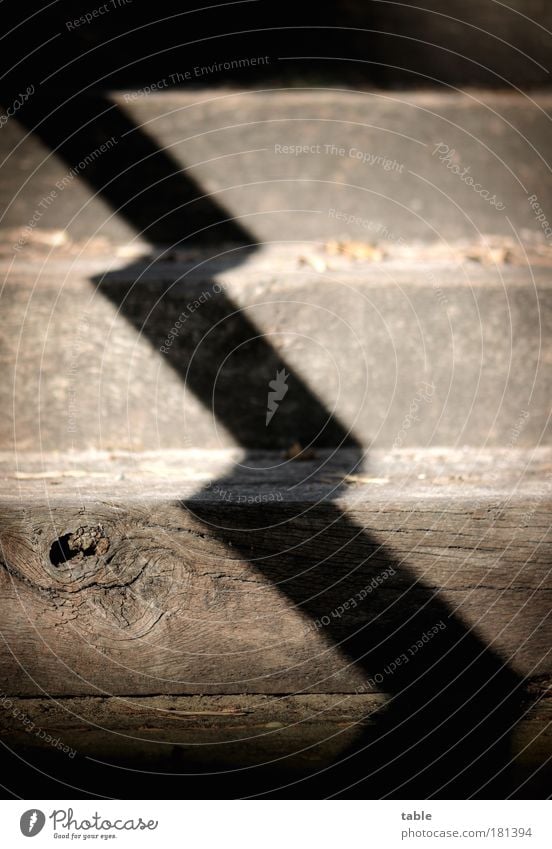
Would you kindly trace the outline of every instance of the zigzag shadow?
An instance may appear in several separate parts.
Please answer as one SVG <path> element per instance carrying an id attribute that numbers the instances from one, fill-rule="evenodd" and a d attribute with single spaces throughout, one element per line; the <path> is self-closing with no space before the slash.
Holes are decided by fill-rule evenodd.
<path id="1" fill-rule="evenodd" d="M 519 678 L 475 636 L 433 591 L 419 582 L 416 575 L 330 501 L 339 497 L 341 486 L 323 484 L 328 468 L 327 453 L 322 453 L 319 463 L 309 463 L 310 484 L 322 486 L 323 505 L 302 504 L 286 493 L 284 503 L 242 507 L 211 495 L 231 491 L 237 478 L 234 470 L 182 505 L 236 552 L 268 578 L 293 604 L 317 622 L 364 589 L 374 577 L 390 571 L 392 576 L 353 613 L 338 619 L 331 618 L 322 633 L 391 697 L 387 708 L 372 719 L 374 724 L 340 765 L 314 783 L 325 796 L 362 779 L 366 795 L 401 794 L 408 798 L 418 798 L 441 792 L 452 798 L 471 794 L 489 781 L 484 793 L 496 794 L 504 776 L 499 775 L 509 758 L 509 736 L 519 710 Z M 176 336 L 167 357 L 172 366 L 209 409 L 214 381 L 232 388 L 234 398 L 245 397 L 248 403 L 227 403 L 216 406 L 217 418 L 251 454 L 245 457 L 242 468 L 260 466 L 259 448 L 267 449 L 267 432 L 272 446 L 288 445 L 299 436 L 301 443 L 337 449 L 329 465 L 343 479 L 364 461 L 364 451 L 336 416 L 332 416 L 279 355 L 264 340 L 260 331 L 223 292 L 187 319 L 186 333 Z M 174 315 L 174 306 L 163 302 L 163 284 L 135 285 L 108 275 L 95 281 L 101 290 L 158 351 Z M 268 430 L 265 425 L 267 383 L 281 367 L 290 373 L 288 397 L 294 397 L 294 407 L 282 403 Z M 246 345 L 252 339 L 257 367 L 246 375 L 234 367 L 226 376 L 221 368 L 235 348 Z M 445 626 L 424 649 L 388 675 L 384 671 L 414 645 L 422 634 L 442 621 Z M 339 682 L 323 681 L 320 689 L 339 692 Z M 263 483 L 262 469 L 249 473 L 250 482 Z"/>
<path id="2" fill-rule="evenodd" d="M 338 489 L 316 508 L 320 530 L 314 535 L 309 514 L 300 515 L 297 502 L 242 508 L 197 496 L 182 504 L 217 534 L 274 583 L 290 602 L 317 621 L 368 585 L 373 577 L 387 569 L 391 577 L 350 616 L 330 620 L 323 633 L 368 678 L 382 676 L 381 687 L 390 698 L 387 706 L 342 760 L 323 775 L 312 775 L 300 792 L 316 798 L 334 793 L 399 798 L 502 796 L 507 785 L 510 734 L 521 709 L 521 680 L 445 604 L 364 528 L 357 525 L 330 499 L 338 496 Z M 363 449 L 336 416 L 331 414 L 223 291 L 194 312 L 166 355 L 168 363 L 207 408 L 211 409 L 213 384 L 222 363 L 238 345 L 253 345 L 258 369 L 248 374 L 235 368 L 225 384 L 235 397 L 248 399 L 246 404 L 223 401 L 215 410 L 218 420 L 245 449 L 278 448 L 296 441 L 334 449 L 347 447 L 345 466 L 339 469 L 344 476 L 365 459 Z M 98 139 L 119 135 L 122 142 L 82 175 L 92 187 L 151 242 L 173 243 L 200 229 L 216 242 L 232 241 L 254 250 L 253 240 L 211 200 L 194 201 L 201 192 L 172 159 L 116 109 L 104 111 L 109 104 L 83 100 L 72 106 L 70 119 L 39 122 L 49 110 L 35 99 L 25 117 L 28 126 L 72 165 L 86 155 Z M 173 320 L 174 304 L 164 297 L 166 284 L 123 282 L 120 275 L 104 274 L 91 282 L 158 351 Z M 294 404 L 282 404 L 268 431 L 265 425 L 267 385 L 280 367 L 289 372 L 289 397 Z M 442 622 L 435 639 L 391 674 L 383 672 L 417 642 L 423 632 Z M 254 771 L 253 785 L 259 793 L 272 791 L 270 772 Z M 211 796 L 212 777 L 197 775 L 198 796 Z M 174 791 L 169 779 L 156 782 L 156 789 L 168 798 Z M 140 275 L 141 263 L 124 271 L 133 281 Z M 88 127 L 68 140 L 66 130 L 77 125 Z M 224 787 L 225 794 L 236 795 L 234 777 Z M 231 485 L 232 475 L 216 483 L 222 488 Z M 237 264 L 245 252 L 236 251 L 231 262 Z M 293 539 L 293 549 L 282 543 Z"/>

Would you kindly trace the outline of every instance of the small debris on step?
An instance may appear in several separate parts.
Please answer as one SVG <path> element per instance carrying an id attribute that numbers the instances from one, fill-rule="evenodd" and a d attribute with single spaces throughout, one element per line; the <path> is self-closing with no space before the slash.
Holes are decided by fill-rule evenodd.
<path id="1" fill-rule="evenodd" d="M 381 262 L 384 258 L 384 252 L 381 247 L 368 243 L 357 241 L 339 240 L 330 240 L 325 244 L 325 249 L 328 254 L 334 256 L 343 255 L 355 260 L 375 262 Z"/>

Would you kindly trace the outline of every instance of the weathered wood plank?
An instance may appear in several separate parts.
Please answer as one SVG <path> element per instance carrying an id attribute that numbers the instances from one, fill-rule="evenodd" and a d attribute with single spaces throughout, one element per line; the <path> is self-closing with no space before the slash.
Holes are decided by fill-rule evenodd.
<path id="1" fill-rule="evenodd" d="M 418 787 L 427 786 L 419 770 L 430 762 L 434 753 L 428 745 L 413 769 L 400 760 L 382 773 L 377 745 L 385 699 L 382 695 L 220 696 L 174 696 L 46 699 L 42 698 L 8 698 L 0 694 L 0 739 L 6 747 L 4 757 L 14 753 L 10 785 L 16 793 L 23 785 L 40 799 L 54 791 L 57 782 L 68 782 L 74 794 L 100 792 L 118 797 L 152 798 L 175 794 L 174 782 L 187 798 L 200 798 L 218 789 L 226 797 L 289 791 L 288 783 L 300 781 L 302 797 L 319 797 L 346 790 L 361 772 L 364 789 L 377 798 L 395 787 L 400 796 L 402 783 L 413 779 Z M 551 774 L 550 758 L 552 751 L 552 706 L 549 698 L 542 697 L 537 701 L 528 701 L 504 751 L 494 764 L 502 795 L 541 799 L 547 795 Z M 491 797 L 498 787 L 486 785 L 487 777 L 479 767 L 468 790 L 469 794 Z M 439 765 L 441 784 L 447 774 L 447 761 Z M 19 778 L 21 757 L 27 766 L 23 777 Z M 355 766 L 354 753 L 363 765 Z M 447 795 L 446 788 L 436 795 Z"/>
<path id="2" fill-rule="evenodd" d="M 307 766 L 311 757 L 307 747 L 315 745 L 326 752 L 318 752 L 317 758 L 329 762 L 338 753 L 345 750 L 371 720 L 369 716 L 382 707 L 385 697 L 375 694 L 352 696 L 313 695 L 288 697 L 250 696 L 168 696 L 109 698 L 81 697 L 58 700 L 31 698 L 0 698 L 0 735 L 16 748 L 23 746 L 47 748 L 49 744 L 42 736 L 28 731 L 30 723 L 51 735 L 60 734 L 64 745 L 98 758 L 130 758 L 140 760 L 148 750 L 148 761 L 162 763 L 167 757 L 167 744 L 189 746 L 189 762 L 205 760 L 205 746 L 211 747 L 210 758 L 219 746 L 222 761 L 228 766 L 259 764 L 274 757 L 294 756 L 297 765 Z"/>
<path id="3" fill-rule="evenodd" d="M 321 453 L 315 461 L 287 463 L 288 481 L 278 455 L 255 455 L 251 472 L 246 454 L 239 473 L 228 472 L 237 454 L 215 456 L 193 452 L 137 459 L 99 457 L 43 458 L 13 472 L 4 471 L 1 537 L 4 564 L 1 595 L 4 645 L 0 660 L 2 675 L 15 694 L 58 693 L 264 693 L 353 691 L 359 687 L 397 692 L 449 650 L 459 672 L 490 645 L 487 675 L 496 672 L 504 659 L 523 676 L 550 672 L 550 530 L 549 451 L 528 452 L 487 452 L 474 464 L 469 454 L 436 452 L 371 456 L 370 469 L 341 480 L 346 457 Z M 442 620 L 430 647 L 412 653 L 403 669 L 384 670 Z M 317 481 L 301 486 L 297 475 Z M 261 473 L 260 469 L 271 464 L 277 471 Z M 208 485 L 197 482 L 199 469 Z"/>
<path id="4" fill-rule="evenodd" d="M 529 447 L 549 440 L 549 343 L 544 329 L 552 324 L 552 270 L 435 262 L 412 269 L 412 261 L 357 265 L 336 260 L 336 268 L 321 275 L 299 263 L 301 253 L 275 248 L 251 257 L 240 252 L 206 263 L 134 262 L 124 270 L 121 259 L 54 262 L 5 264 L 7 279 L 1 296 L 0 359 L 6 376 L 0 389 L 0 447 L 20 450 L 129 449 L 243 446 L 270 449 L 290 446 L 295 440 L 335 447 L 345 439 L 373 447 L 445 445 L 461 444 Z M 267 428 L 266 415 L 269 383 L 283 367 L 289 374 L 287 395 Z"/>
<path id="5" fill-rule="evenodd" d="M 109 99 L 79 98 L 60 112 L 59 98 L 48 100 L 36 95 L 19 115 L 36 131 L 24 141 L 25 130 L 17 121 L 9 121 L 2 136 L 2 158 L 15 150 L 0 199 L 5 225 L 24 228 L 40 202 L 61 184 L 36 229 L 53 226 L 85 239 L 93 233 L 125 242 L 148 226 L 145 236 L 169 243 L 186 238 L 225 241 L 215 222 L 227 219 L 248 231 L 254 241 L 332 238 L 344 233 L 388 232 L 394 240 L 447 240 L 486 233 L 512 234 L 525 228 L 539 232 L 526 197 L 536 192 L 544 209 L 550 208 L 551 181 L 546 162 L 551 95 L 482 92 L 456 93 L 317 91 L 312 88 L 283 91 L 171 91 L 139 97 L 120 92 Z M 497 209 L 433 154 L 439 142 L 447 145 L 460 169 L 469 168 L 468 176 L 505 206 Z M 70 171 L 112 137 L 116 141 L 76 177 Z M 105 200 L 128 217 L 110 217 Z M 157 144 L 168 164 L 164 172 L 154 151 Z M 335 210 L 358 221 L 348 225 L 335 216 Z M 57 157 L 47 157 L 45 143 L 57 151 Z M 126 134 L 134 123 L 146 131 Z M 87 122 L 86 133 L 75 134 L 76 129 Z M 213 203 L 218 204 L 219 215 L 213 216 Z M 146 158 L 141 171 L 134 163 Z M 142 189 L 133 205 L 137 184 Z M 125 118 L 112 108 L 115 101 Z M 154 183 L 163 176 L 161 191 Z"/>
<path id="6" fill-rule="evenodd" d="M 163 761 L 168 753 L 162 744 L 189 745 L 188 758 L 192 760 L 194 744 L 198 756 L 205 758 L 202 747 L 226 744 L 220 755 L 226 762 L 230 743 L 233 750 L 229 763 L 235 765 L 261 763 L 271 756 L 288 754 L 305 767 L 313 755 L 306 750 L 309 745 L 318 744 L 317 760 L 329 763 L 336 753 L 343 752 L 367 727 L 375 727 L 377 713 L 384 706 L 385 698 L 381 694 L 359 695 L 318 694 L 295 696 L 217 696 L 73 697 L 65 699 L 0 697 L 0 735 L 17 748 L 22 746 L 46 748 L 51 744 L 35 731 L 40 728 L 50 735 L 63 735 L 60 741 L 84 754 L 141 759 L 145 748 L 149 751 L 149 759 Z M 552 705 L 549 697 L 529 704 L 516 732 L 520 741 L 532 745 L 543 761 L 551 751 L 552 725 Z M 544 732 L 539 740 L 531 736 L 538 727 Z"/>

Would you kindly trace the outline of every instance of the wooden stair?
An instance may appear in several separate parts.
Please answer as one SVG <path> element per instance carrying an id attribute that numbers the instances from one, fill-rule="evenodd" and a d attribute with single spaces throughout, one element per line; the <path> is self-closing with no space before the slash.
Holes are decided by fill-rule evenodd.
<path id="1" fill-rule="evenodd" d="M 135 99 L 111 93 L 111 126 L 99 117 L 82 137 L 63 142 L 63 122 L 42 125 L 24 138 L 43 105 L 37 95 L 20 126 L 10 121 L 1 139 L 14 159 L 0 235 L 1 302 L 0 357 L 7 378 L 0 391 L 0 489 L 1 731 L 15 788 L 45 794 L 151 796 L 152 780 L 161 796 L 286 795 L 298 782 L 305 796 L 370 794 L 398 798 L 544 796 L 550 783 L 551 553 L 550 343 L 552 259 L 526 195 L 552 202 L 552 180 L 538 153 L 548 128 L 549 95 L 537 95 L 537 113 L 524 96 L 275 92 L 182 93 Z M 498 215 L 432 154 L 431 142 L 447 139 L 504 199 L 509 215 Z M 406 166 L 406 178 L 346 155 L 291 156 L 274 149 L 294 142 L 377 151 Z M 36 204 L 112 129 L 118 144 L 69 180 L 37 227 L 24 230 Z M 269 385 L 284 370 L 287 389 L 267 424 Z M 522 190 L 512 165 L 527 144 L 532 151 Z M 73 107 L 80 122 L 106 100 L 89 98 Z M 138 201 L 133 197 L 144 178 L 167 182 Z M 111 184 L 127 159 L 130 174 Z M 38 169 L 31 182 L 18 171 Z M 403 136 L 405 109 L 412 137 Z"/>

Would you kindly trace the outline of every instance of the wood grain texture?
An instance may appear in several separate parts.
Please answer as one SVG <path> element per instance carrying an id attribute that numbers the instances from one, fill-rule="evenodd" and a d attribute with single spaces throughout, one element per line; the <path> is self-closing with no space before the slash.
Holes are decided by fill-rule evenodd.
<path id="1" fill-rule="evenodd" d="M 405 240 L 447 240 L 486 233 L 509 235 L 524 228 L 537 229 L 526 196 L 536 192 L 545 210 L 550 205 L 551 177 L 539 153 L 547 150 L 550 94 L 483 93 L 430 92 L 426 93 L 317 90 L 312 88 L 262 91 L 223 89 L 216 92 L 172 90 L 135 98 L 119 93 L 108 99 L 82 97 L 60 110 L 59 98 L 35 96 L 20 115 L 35 132 L 27 139 L 19 121 L 8 122 L 1 140 L 2 157 L 16 149 L 0 198 L 6 227 L 25 227 L 41 199 L 48 196 L 58 182 L 67 183 L 36 228 L 55 227 L 83 239 L 95 234 L 124 242 L 143 232 L 146 216 L 151 239 L 153 222 L 165 215 L 155 229 L 165 244 L 184 239 L 225 241 L 212 225 L 209 203 L 197 198 L 206 194 L 234 220 L 256 241 L 333 238 L 349 230 L 355 235 L 379 230 Z M 141 180 L 132 164 L 151 153 L 154 144 L 171 156 L 172 170 L 160 189 L 140 192 L 136 206 L 142 206 L 142 224 L 111 216 L 111 208 L 120 209 L 135 193 Z M 506 206 L 502 213 L 484 200 L 432 154 L 439 141 L 449 146 L 469 173 Z M 84 168 L 79 179 L 66 179 L 71 168 L 112 136 L 118 143 L 94 163 L 95 174 Z M 348 226 L 328 213 L 333 208 L 359 219 L 358 224 Z M 298 155 L 282 152 L 276 146 L 309 145 L 309 152 Z M 90 122 L 83 136 L 71 137 L 67 128 L 84 125 L 86 118 Z M 149 144 L 134 132 L 125 137 L 130 123 L 143 128 Z M 108 178 L 119 174 L 115 204 Z M 151 176 L 159 177 L 156 160 L 146 162 Z M 374 158 L 371 164 L 349 153 L 350 149 Z M 45 145 L 58 150 L 58 156 L 45 158 Z M 52 129 L 41 121 L 55 109 Z M 195 181 L 195 197 L 190 197 L 188 181 Z M 451 53 L 439 51 L 444 62 L 450 63 Z M 341 155 L 326 151 L 326 145 L 344 151 Z M 386 171 L 382 158 L 397 166 Z M 35 170 L 32 181 L 26 181 L 27 172 Z"/>
<path id="2" fill-rule="evenodd" d="M 3 561 L 0 582 L 2 704 L 28 702 L 38 727 L 59 728 L 47 750 L 24 742 L 13 711 L 5 721 L 6 736 L 17 744 L 8 759 L 15 791 L 20 754 L 40 769 L 39 790 L 46 777 L 78 794 L 101 786 L 107 795 L 151 796 L 151 774 L 165 799 L 175 793 L 175 775 L 187 775 L 195 786 L 185 794 L 273 795 L 299 779 L 316 798 L 361 787 L 367 796 L 503 797 L 521 792 L 542 796 L 549 714 L 543 706 L 550 679 L 550 454 L 548 450 L 372 452 L 366 457 L 351 449 L 341 452 L 321 451 L 309 459 L 286 461 L 280 452 L 182 452 L 112 455 L 91 453 L 0 457 L 0 535 Z M 309 721 L 309 699 L 323 698 L 330 719 Z M 193 716 L 194 711 L 210 711 L 237 709 L 239 715 Z M 244 765 L 239 782 L 228 783 L 237 763 Z M 62 713 L 73 705 L 79 718 L 64 721 Z M 264 713 L 249 714 L 247 706 L 260 700 Z M 59 751 L 59 745 L 74 747 L 75 759 Z"/>
<path id="3" fill-rule="evenodd" d="M 246 455 L 185 452 L 136 458 L 87 455 L 29 461 L 14 472 L 6 469 L 2 496 L 2 677 L 15 694 L 137 693 L 268 693 L 353 691 L 359 687 L 397 693 L 444 650 L 463 645 L 458 667 L 490 646 L 496 669 L 504 659 L 519 673 L 532 676 L 550 671 L 550 534 L 549 451 L 534 452 L 488 452 L 472 465 L 463 452 L 372 454 L 369 472 L 342 475 L 347 457 L 324 452 L 315 460 L 282 464 L 281 455 Z M 447 627 L 402 669 L 382 671 L 441 620 Z"/>
<path id="4" fill-rule="evenodd" d="M 5 745 L 4 758 L 10 766 L 10 786 L 15 793 L 24 787 L 37 798 L 56 795 L 62 787 L 71 788 L 73 797 L 97 795 L 121 798 L 202 798 L 217 791 L 221 797 L 286 795 L 300 788 L 302 798 L 320 798 L 337 793 L 367 791 L 372 799 L 389 793 L 402 798 L 405 780 L 417 787 L 428 786 L 420 770 L 434 755 L 428 744 L 414 765 L 398 761 L 386 773 L 379 767 L 377 745 L 385 699 L 380 695 L 318 695 L 292 696 L 230 696 L 74 697 L 58 700 L 42 698 L 0 698 L 0 741 Z M 552 773 L 550 763 L 552 749 L 550 697 L 534 698 L 528 701 L 502 755 L 502 762 L 494 760 L 495 780 L 491 786 L 479 763 L 468 794 L 484 797 L 546 798 Z M 445 787 L 446 762 L 441 764 L 436 796 L 453 797 L 454 789 Z M 28 764 L 24 777 L 19 775 L 21 762 Z M 359 770 L 363 777 L 360 787 L 355 784 Z"/>
<path id="5" fill-rule="evenodd" d="M 16 747 L 46 748 L 50 745 L 44 737 L 31 732 L 41 729 L 83 754 L 92 754 L 96 757 L 127 758 L 140 762 L 146 752 L 149 761 L 161 763 L 168 758 L 167 746 L 189 746 L 186 755 L 189 763 L 205 757 L 205 747 L 210 747 L 211 758 L 219 746 L 219 762 L 237 765 L 262 763 L 269 757 L 288 755 L 295 759 L 295 765 L 306 766 L 314 757 L 307 747 L 317 745 L 316 758 L 319 764 L 329 763 L 366 729 L 376 725 L 376 716 L 386 701 L 382 694 L 360 695 L 318 695 L 296 696 L 161 696 L 139 697 L 72 697 L 67 699 L 5 698 L 0 702 L 0 736 Z M 529 704 L 517 730 L 518 740 L 533 747 L 532 757 L 544 763 L 552 750 L 552 706 L 550 698 L 545 697 Z M 522 756 L 522 744 L 514 754 Z M 537 729 L 544 730 L 539 739 L 536 734 Z"/>
<path id="6" fill-rule="evenodd" d="M 344 439 L 372 447 L 450 445 L 529 447 L 549 442 L 550 354 L 545 328 L 552 324 L 551 269 L 438 262 L 413 266 L 413 260 L 376 264 L 335 261 L 335 267 L 322 275 L 298 262 L 304 245 L 295 252 L 288 248 L 231 253 L 211 261 L 161 262 L 133 261 L 126 268 L 120 256 L 28 262 L 22 255 L 4 264 L 7 282 L 1 294 L 0 360 L 6 376 L 0 388 L 0 447 L 43 450 L 225 448 L 237 445 L 263 449 L 286 448 L 296 440 L 326 446 L 341 445 Z M 266 421 L 268 383 L 282 367 L 290 374 L 286 399 L 267 429 Z"/>

